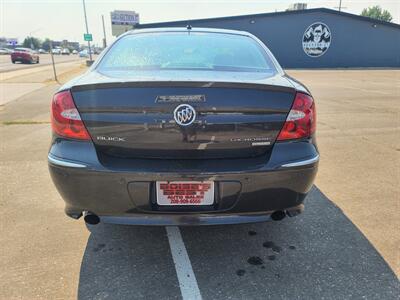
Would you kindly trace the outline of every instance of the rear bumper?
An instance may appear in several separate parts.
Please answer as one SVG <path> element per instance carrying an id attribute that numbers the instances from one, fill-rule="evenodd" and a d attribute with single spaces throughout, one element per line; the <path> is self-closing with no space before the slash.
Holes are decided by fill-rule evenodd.
<path id="1" fill-rule="evenodd" d="M 166 226 L 188 226 L 211 225 L 219 225 L 252 223 L 263 222 L 273 220 L 273 211 L 268 212 L 244 213 L 228 214 L 230 213 L 217 214 L 205 214 L 201 213 L 193 214 L 169 214 L 165 215 L 140 213 L 142 214 L 132 214 L 128 216 L 100 216 L 100 222 L 106 223 L 126 225 Z M 304 209 L 304 204 L 299 205 L 285 210 L 286 215 L 292 217 L 302 213 Z"/>
<path id="2" fill-rule="evenodd" d="M 65 211 L 71 217 L 78 218 L 84 210 L 99 215 L 101 222 L 124 224 L 149 225 L 202 225 L 243 223 L 267 221 L 271 218 L 271 214 L 276 211 L 291 211 L 294 216 L 303 210 L 302 204 L 312 185 L 317 172 L 319 156 L 315 145 L 310 141 L 276 144 L 268 160 L 245 160 L 247 159 L 185 162 L 185 167 L 182 162 L 167 160 L 131 160 L 121 164 L 117 160 L 112 164 L 100 163 L 93 145 L 87 142 L 59 140 L 52 144 L 49 155 L 49 168 L 52 179 L 66 204 Z M 215 196 L 216 204 L 211 207 L 204 208 L 190 207 L 165 209 L 156 205 L 154 183 L 159 180 L 180 181 L 215 181 L 218 188 Z"/>
<path id="3" fill-rule="evenodd" d="M 11 60 L 16 61 L 29 61 L 33 60 L 33 57 L 29 55 L 11 55 Z"/>

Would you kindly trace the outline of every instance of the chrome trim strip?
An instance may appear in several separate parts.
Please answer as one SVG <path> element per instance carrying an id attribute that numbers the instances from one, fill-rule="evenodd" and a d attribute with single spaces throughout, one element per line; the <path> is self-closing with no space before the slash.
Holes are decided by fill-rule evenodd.
<path id="1" fill-rule="evenodd" d="M 48 156 L 48 162 L 58 166 L 68 167 L 75 168 L 86 168 L 87 166 L 83 164 L 70 162 L 64 160 L 58 159 L 57 159 L 49 155 Z"/>
<path id="2" fill-rule="evenodd" d="M 213 215 L 199 215 L 195 214 L 189 215 L 170 215 L 170 214 L 163 216 L 151 214 L 131 214 L 125 217 L 113 216 L 100 216 L 100 222 L 105 223 L 131 225 L 144 225 L 167 226 L 175 226 L 220 225 L 231 224 L 250 223 L 271 221 L 271 212 L 267 212 L 263 213 L 253 214 L 246 215 L 248 214 L 226 215 L 228 216 L 215 214 Z"/>
<path id="3" fill-rule="evenodd" d="M 281 165 L 281 167 L 285 168 L 294 167 L 302 166 L 311 164 L 315 163 L 319 161 L 319 155 L 316 155 L 316 156 L 310 159 L 294 162 L 293 163 L 289 163 Z"/>

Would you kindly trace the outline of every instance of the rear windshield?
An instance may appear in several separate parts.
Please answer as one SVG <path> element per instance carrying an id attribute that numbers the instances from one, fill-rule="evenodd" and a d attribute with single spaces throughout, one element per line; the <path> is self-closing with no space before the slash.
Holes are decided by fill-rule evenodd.
<path id="1" fill-rule="evenodd" d="M 112 70 L 183 70 L 187 69 L 194 70 L 205 70 L 249 72 L 276 72 L 274 65 L 266 52 L 256 41 L 249 37 L 240 35 L 213 33 L 189 32 L 165 32 L 161 33 L 151 33 L 127 35 L 117 42 L 108 52 L 102 60 L 98 68 L 103 71 Z"/>

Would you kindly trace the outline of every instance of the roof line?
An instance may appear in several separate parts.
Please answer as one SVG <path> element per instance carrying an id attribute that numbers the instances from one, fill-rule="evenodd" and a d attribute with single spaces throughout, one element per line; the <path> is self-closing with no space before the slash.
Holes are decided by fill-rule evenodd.
<path id="1" fill-rule="evenodd" d="M 312 9 L 298 10 L 275 12 L 263 13 L 232 16 L 197 19 L 180 20 L 174 21 L 160 22 L 140 24 L 136 25 L 135 28 L 149 28 L 158 26 L 162 26 L 169 25 L 167 26 L 176 25 L 188 24 L 191 22 L 207 21 L 230 20 L 244 18 L 255 18 L 267 16 L 274 16 L 296 14 L 304 13 L 321 12 L 330 13 L 358 19 L 364 21 L 370 22 L 371 23 L 384 25 L 394 27 L 400 29 L 400 24 L 375 19 L 368 17 L 335 10 L 326 8 L 314 8 Z"/>

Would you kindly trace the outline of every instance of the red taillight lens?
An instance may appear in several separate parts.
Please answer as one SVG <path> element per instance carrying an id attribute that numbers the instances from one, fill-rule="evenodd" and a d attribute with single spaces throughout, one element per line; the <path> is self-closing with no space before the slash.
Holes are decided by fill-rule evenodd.
<path id="1" fill-rule="evenodd" d="M 315 104 L 312 97 L 308 95 L 301 93 L 297 93 L 292 107 L 288 115 L 285 123 L 277 139 L 278 141 L 305 138 L 311 136 L 315 132 L 316 128 L 316 117 Z"/>
<path id="2" fill-rule="evenodd" d="M 83 123 L 80 116 L 78 111 L 74 104 L 72 96 L 70 91 L 64 91 L 58 93 L 54 95 L 52 102 L 51 109 L 51 122 L 53 131 L 58 135 L 61 136 L 74 139 L 86 140 L 90 140 L 90 136 Z"/>

